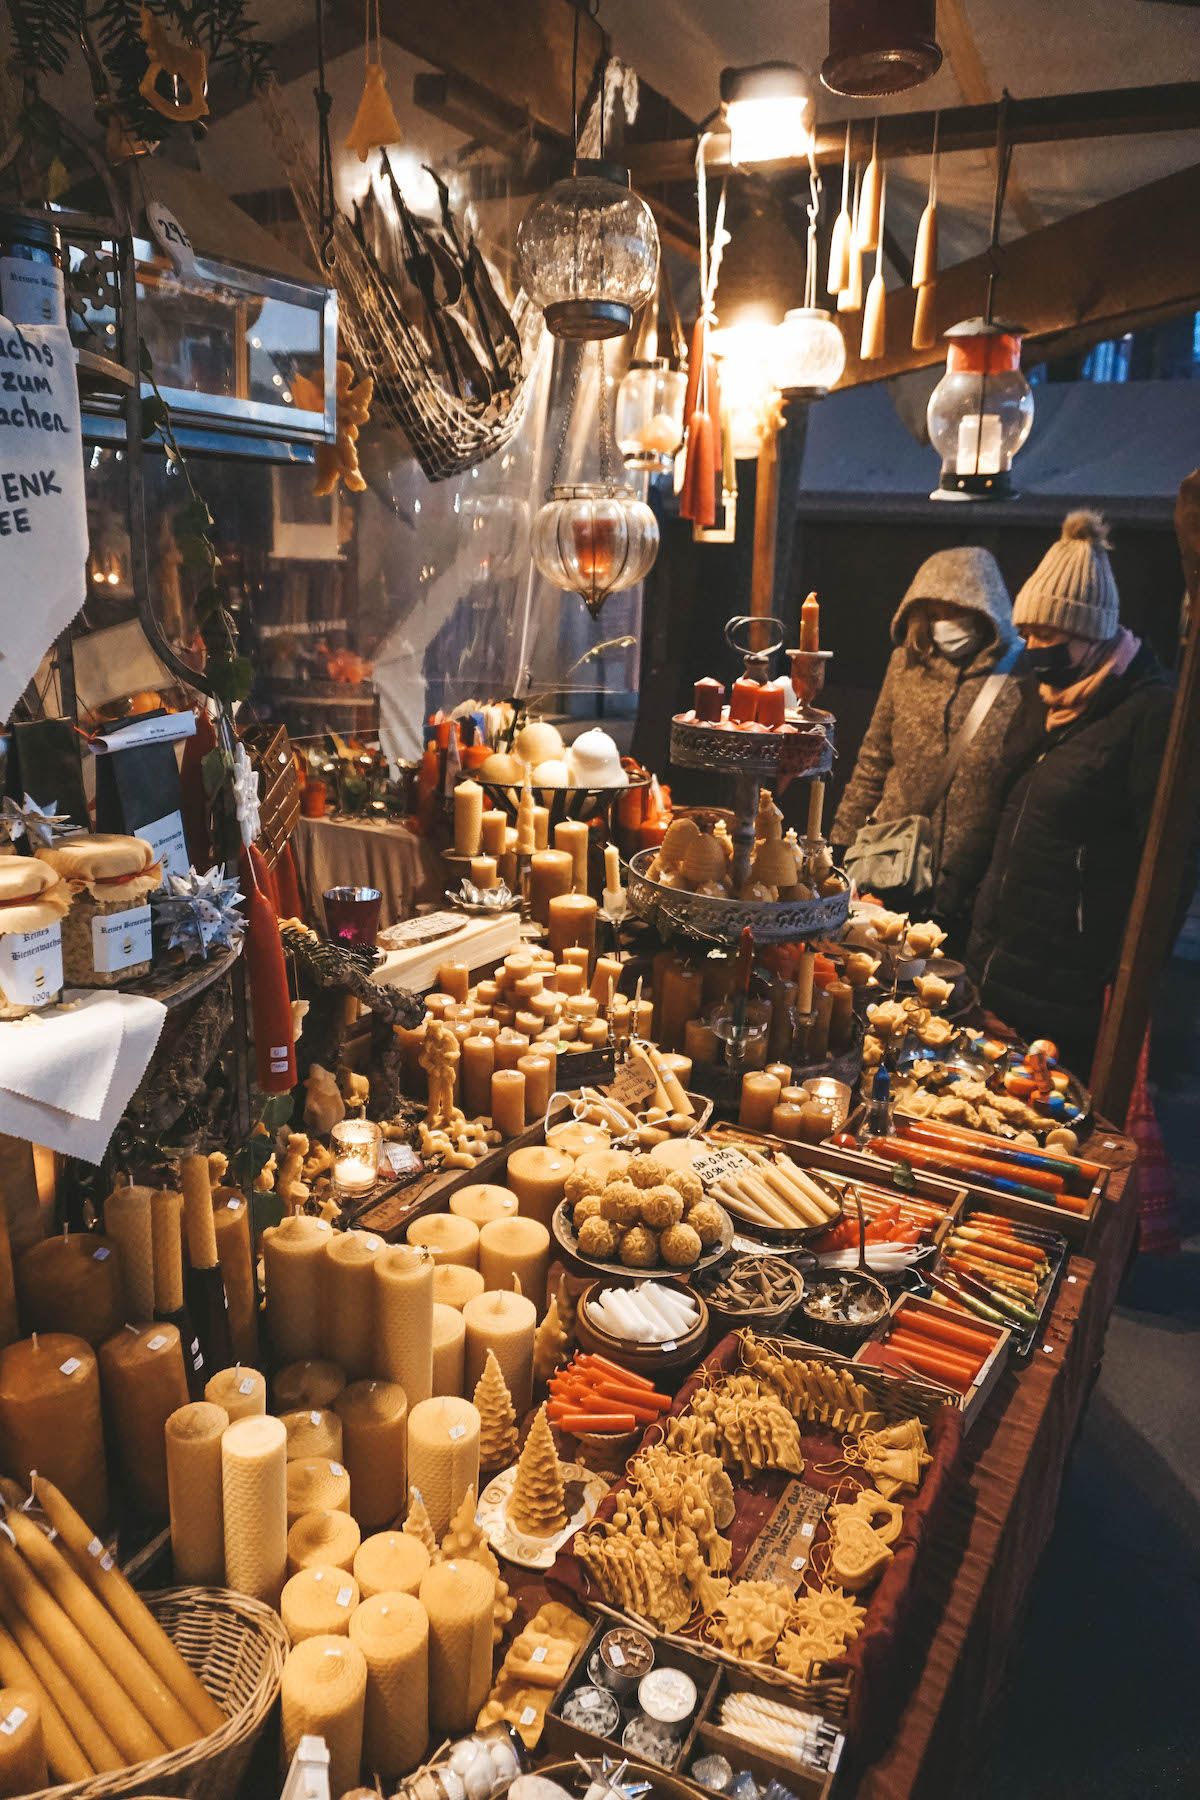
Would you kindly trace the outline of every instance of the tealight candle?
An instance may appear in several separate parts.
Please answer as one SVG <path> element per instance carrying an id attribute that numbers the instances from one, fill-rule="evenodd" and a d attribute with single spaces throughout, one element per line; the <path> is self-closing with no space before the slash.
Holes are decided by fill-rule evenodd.
<path id="1" fill-rule="evenodd" d="M 331 1148 L 333 1156 L 332 1176 L 335 1193 L 347 1198 L 360 1197 L 375 1185 L 379 1169 L 382 1140 L 381 1128 L 374 1121 L 344 1119 L 333 1126 L 331 1133 Z"/>
<path id="2" fill-rule="evenodd" d="M 527 975 L 519 977 L 513 982 L 513 991 L 518 1000 L 527 1001 L 542 991 L 544 983 L 540 971 L 532 971 Z"/>

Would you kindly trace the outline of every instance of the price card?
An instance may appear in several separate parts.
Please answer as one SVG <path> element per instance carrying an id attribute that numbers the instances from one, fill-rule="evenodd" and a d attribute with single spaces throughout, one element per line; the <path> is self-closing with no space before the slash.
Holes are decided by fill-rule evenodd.
<path id="1" fill-rule="evenodd" d="M 669 1353 L 674 1352 L 677 1348 L 677 1342 L 673 1340 L 662 1343 L 661 1348 L 664 1353 Z"/>
<path id="2" fill-rule="evenodd" d="M 526 1706 L 520 1715 L 519 1722 L 521 1726 L 527 1727 L 535 1723 L 537 1719 L 537 1710 L 532 1706 Z"/>
<path id="3" fill-rule="evenodd" d="M 455 1441 L 465 1434 L 466 1427 L 460 1423 L 450 1427 L 448 1433 L 450 1440 Z"/>
<path id="4" fill-rule="evenodd" d="M 248 1396 L 253 1393 L 255 1384 L 252 1377 L 245 1377 L 238 1385 L 238 1392 L 244 1396 Z"/>
<path id="5" fill-rule="evenodd" d="M 102 1246 L 93 1252 L 93 1260 L 100 1261 L 106 1260 L 110 1254 L 110 1250 L 106 1247 Z"/>
<path id="6" fill-rule="evenodd" d="M 657 1089 L 652 1072 L 644 1061 L 631 1058 L 618 1069 L 612 1082 L 601 1088 L 601 1092 L 632 1111 L 639 1111 L 652 1097 Z"/>
<path id="7" fill-rule="evenodd" d="M 693 1159 L 692 1168 L 706 1188 L 727 1178 L 735 1178 L 753 1172 L 754 1165 L 743 1153 L 733 1147 L 722 1147 L 698 1153 Z"/>
<path id="8" fill-rule="evenodd" d="M 73 1357 L 66 1360 L 60 1367 L 60 1372 L 69 1377 L 75 1373 L 82 1365 L 80 1360 Z"/>
<path id="9" fill-rule="evenodd" d="M 14 1734 L 25 1721 L 28 1716 L 27 1712 L 19 1706 L 15 1706 L 0 1722 L 0 1733 L 10 1736 Z"/>
<path id="10" fill-rule="evenodd" d="M 403 1182 L 414 1180 L 424 1173 L 424 1165 L 421 1159 L 410 1146 L 390 1141 L 383 1145 L 383 1156 L 394 1178 Z"/>
<path id="11" fill-rule="evenodd" d="M 169 1341 L 166 1335 L 162 1334 L 157 1334 L 147 1342 L 147 1348 L 152 1351 L 157 1351 L 166 1345 Z"/>
<path id="12" fill-rule="evenodd" d="M 624 1667 L 626 1660 L 624 1653 L 619 1644 L 613 1643 L 609 1649 L 609 1660 L 612 1666 L 616 1668 Z"/>
<path id="13" fill-rule="evenodd" d="M 339 1589 L 336 1598 L 336 1604 L 340 1607 L 346 1607 L 350 1605 L 353 1599 L 354 1591 L 351 1586 L 345 1586 Z"/>
<path id="14" fill-rule="evenodd" d="M 546 1660 L 547 1651 L 545 1646 L 541 1645 L 534 1649 L 530 1658 L 531 1663 L 538 1664 Z"/>

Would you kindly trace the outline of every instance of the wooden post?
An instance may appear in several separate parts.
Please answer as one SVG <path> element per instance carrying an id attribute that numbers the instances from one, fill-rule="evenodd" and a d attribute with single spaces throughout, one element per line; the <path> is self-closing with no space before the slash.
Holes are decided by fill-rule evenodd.
<path id="1" fill-rule="evenodd" d="M 1190 605 L 1190 625 L 1168 741 L 1109 1008 L 1099 1039 L 1092 1075 L 1092 1089 L 1097 1110 L 1119 1125 L 1125 1118 L 1152 1002 L 1155 981 L 1170 952 L 1182 881 L 1188 866 L 1200 796 L 1200 758 L 1195 749 L 1200 733 L 1200 473 L 1197 469 L 1180 486 L 1175 517 Z"/>

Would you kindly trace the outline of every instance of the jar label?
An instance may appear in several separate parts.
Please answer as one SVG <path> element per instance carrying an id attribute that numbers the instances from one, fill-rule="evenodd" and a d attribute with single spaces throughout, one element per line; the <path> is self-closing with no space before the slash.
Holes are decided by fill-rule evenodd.
<path id="1" fill-rule="evenodd" d="M 50 263 L 35 262 L 22 257 L 0 256 L 0 309 L 11 323 L 18 326 L 47 325 L 67 326 L 63 272 Z"/>
<path id="2" fill-rule="evenodd" d="M 115 914 L 95 914 L 92 921 L 92 949 L 94 970 L 107 973 L 152 960 L 151 910 L 147 903 Z"/>
<path id="3" fill-rule="evenodd" d="M 138 827 L 137 835 L 150 843 L 163 866 L 164 882 L 171 875 L 187 876 L 190 864 L 181 813 L 177 811 Z"/>
<path id="4" fill-rule="evenodd" d="M 56 923 L 26 934 L 10 934 L 0 937 L 0 988 L 9 1004 L 40 1007 L 57 998 L 63 983 L 63 971 L 60 923 Z"/>

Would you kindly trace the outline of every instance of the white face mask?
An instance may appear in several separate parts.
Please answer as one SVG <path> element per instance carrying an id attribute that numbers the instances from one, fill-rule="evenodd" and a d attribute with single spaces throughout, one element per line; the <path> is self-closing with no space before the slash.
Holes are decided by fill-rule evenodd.
<path id="1" fill-rule="evenodd" d="M 964 623 L 954 620 L 936 620 L 931 623 L 931 632 L 934 642 L 941 654 L 951 661 L 962 661 L 974 651 L 978 642 L 978 629 L 973 623 Z"/>

